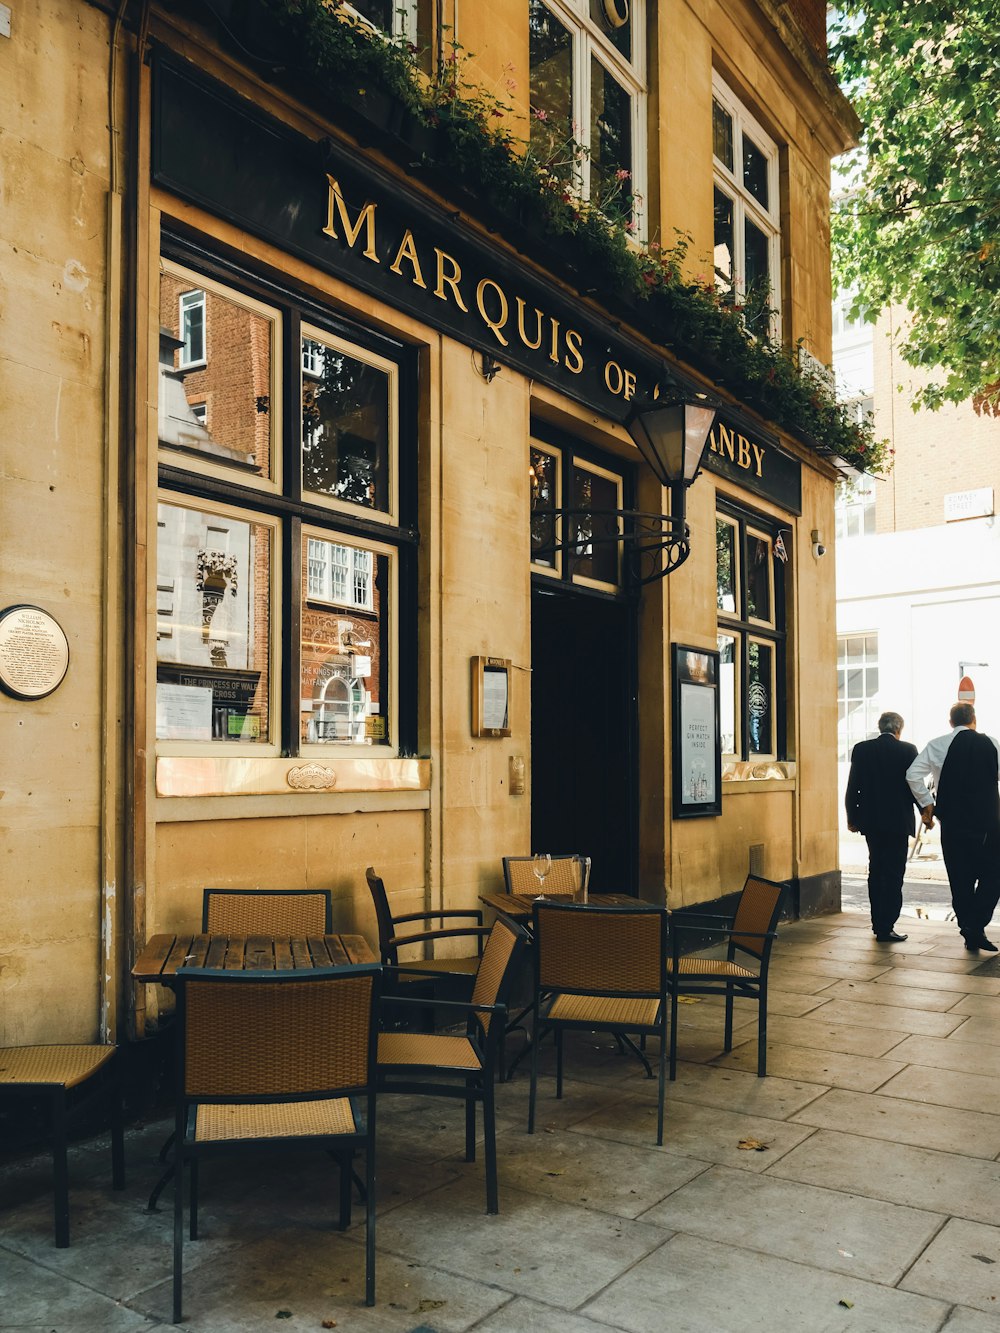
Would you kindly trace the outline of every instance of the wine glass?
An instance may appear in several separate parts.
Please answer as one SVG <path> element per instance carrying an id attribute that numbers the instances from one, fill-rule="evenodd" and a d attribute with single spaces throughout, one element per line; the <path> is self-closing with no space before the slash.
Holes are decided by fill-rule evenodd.
<path id="1" fill-rule="evenodd" d="M 539 882 L 539 886 L 540 890 L 539 897 L 543 896 L 544 881 L 551 870 L 551 855 L 546 853 L 537 853 L 532 856 L 532 870 Z"/>

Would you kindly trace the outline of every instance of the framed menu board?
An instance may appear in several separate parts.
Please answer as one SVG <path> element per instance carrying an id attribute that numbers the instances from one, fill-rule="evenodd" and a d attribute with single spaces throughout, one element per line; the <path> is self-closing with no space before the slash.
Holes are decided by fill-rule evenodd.
<path id="1" fill-rule="evenodd" d="M 672 804 L 674 819 L 722 815 L 719 674 L 719 651 L 674 644 L 672 648 Z"/>
<path id="2" fill-rule="evenodd" d="M 510 736 L 509 713 L 510 698 L 509 689 L 511 666 L 510 659 L 486 656 L 476 656 L 471 659 L 472 675 L 472 736 L 505 737 Z"/>

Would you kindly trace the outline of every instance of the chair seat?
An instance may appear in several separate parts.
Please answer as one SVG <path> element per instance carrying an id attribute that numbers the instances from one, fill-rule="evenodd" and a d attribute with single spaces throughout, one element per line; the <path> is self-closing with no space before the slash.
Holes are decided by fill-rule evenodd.
<path id="1" fill-rule="evenodd" d="M 698 976 L 717 978 L 733 978 L 751 980 L 759 980 L 759 973 L 737 963 L 721 959 L 704 959 L 692 957 L 678 959 L 677 975 L 691 978 Z M 672 967 L 669 974 L 673 974 Z"/>
<path id="2" fill-rule="evenodd" d="M 115 1047 L 106 1045 L 43 1045 L 0 1049 L 0 1084 L 46 1084 L 71 1088 L 85 1081 L 115 1056 Z"/>
<path id="3" fill-rule="evenodd" d="M 480 962 L 479 956 L 469 957 L 449 957 L 434 959 L 403 960 L 400 965 L 407 970 L 400 978 L 405 983 L 407 979 L 406 973 L 427 971 L 437 973 L 445 972 L 470 976 L 475 976 Z"/>
<path id="4" fill-rule="evenodd" d="M 410 1066 L 414 1067 L 433 1066 L 475 1071 L 482 1065 L 474 1047 L 467 1037 L 442 1034 L 430 1034 L 395 1032 L 384 1032 L 379 1034 L 377 1060 L 379 1066 Z"/>
<path id="5" fill-rule="evenodd" d="M 636 1026 L 652 1026 L 656 1024 L 660 1003 L 659 999 L 625 998 L 562 994 L 557 997 L 546 1014 L 545 1018 L 566 1022 L 591 1022 L 605 1026 L 620 1026 L 624 1028 Z"/>
<path id="6" fill-rule="evenodd" d="M 290 1138 L 358 1133 L 358 1126 L 350 1098 L 335 1098 L 322 1101 L 259 1104 L 202 1104 L 197 1108 L 194 1139 L 198 1143 L 278 1138 Z"/>

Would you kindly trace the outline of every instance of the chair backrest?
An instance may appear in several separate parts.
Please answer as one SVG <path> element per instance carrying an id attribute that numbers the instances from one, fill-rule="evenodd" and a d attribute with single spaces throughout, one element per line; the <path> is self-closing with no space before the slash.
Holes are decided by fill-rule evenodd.
<path id="1" fill-rule="evenodd" d="M 376 914 L 380 955 L 383 962 L 395 962 L 395 951 L 388 950 L 392 957 L 387 956 L 387 944 L 394 934 L 393 918 L 383 880 L 370 865 L 366 870 L 366 877 Z"/>
<path id="2" fill-rule="evenodd" d="M 539 891 L 539 881 L 533 873 L 531 856 L 506 856 L 502 857 L 505 886 L 507 893 L 522 895 L 544 893 L 546 897 L 571 896 L 582 889 L 584 858 L 569 853 L 551 856 L 551 869 Z"/>
<path id="3" fill-rule="evenodd" d="M 732 945 L 762 960 L 769 955 L 773 939 L 759 937 L 774 931 L 780 911 L 784 892 L 787 887 L 785 883 L 771 881 L 752 874 L 747 877 L 734 917 L 731 938 Z"/>
<path id="4" fill-rule="evenodd" d="M 537 987 L 542 990 L 560 990 L 590 994 L 662 996 L 666 982 L 667 915 L 664 908 L 646 905 L 631 907 L 598 907 L 535 901 L 533 909 Z"/>
<path id="5" fill-rule="evenodd" d="M 478 966 L 471 999 L 472 1004 L 490 1005 L 507 1003 L 521 953 L 528 941 L 527 933 L 519 926 L 505 918 L 499 916 L 490 931 Z M 486 1035 L 490 1032 L 492 1014 L 482 1014 L 474 1016 Z M 502 1030 L 503 1024 L 497 1026 Z"/>
<path id="6" fill-rule="evenodd" d="M 332 932 L 332 895 L 330 890 L 254 890 L 206 888 L 203 893 L 202 933 L 241 935 L 259 934 L 299 936 L 328 934 Z"/>
<path id="7" fill-rule="evenodd" d="M 376 1014 L 381 972 L 379 965 L 365 965 L 282 972 L 233 971 L 180 968 L 177 973 L 178 1021 L 182 1073 L 179 1090 L 182 1098 L 211 1102 L 244 1102 L 256 1100 L 306 1100 L 360 1094 L 374 1086 L 377 1027 Z"/>

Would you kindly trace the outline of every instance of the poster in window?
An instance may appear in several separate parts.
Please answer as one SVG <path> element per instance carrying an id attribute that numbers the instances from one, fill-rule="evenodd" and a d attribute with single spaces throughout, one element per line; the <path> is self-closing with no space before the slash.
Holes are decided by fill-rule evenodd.
<path id="1" fill-rule="evenodd" d="M 719 651 L 674 644 L 672 649 L 673 702 L 672 791 L 673 818 L 721 816 L 721 758 L 719 680 Z"/>

